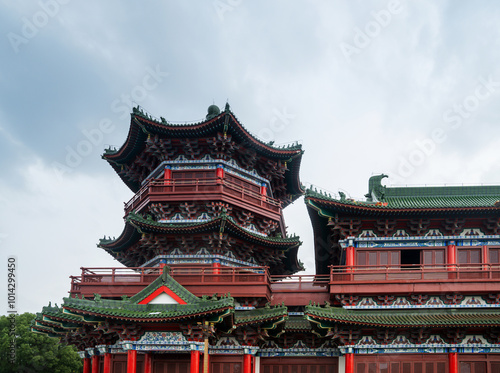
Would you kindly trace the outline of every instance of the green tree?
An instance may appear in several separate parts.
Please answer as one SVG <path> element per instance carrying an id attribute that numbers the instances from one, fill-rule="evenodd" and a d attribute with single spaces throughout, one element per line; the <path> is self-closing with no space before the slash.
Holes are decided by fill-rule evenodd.
<path id="1" fill-rule="evenodd" d="M 25 313 L 15 317 L 15 364 L 10 363 L 11 344 L 13 340 L 11 332 L 11 321 L 9 316 L 0 316 L 0 372 L 5 373 L 77 373 L 82 372 L 82 363 L 74 346 L 66 346 L 59 343 L 57 339 L 48 337 L 44 335 L 31 332 L 30 325 L 36 315 L 29 313 Z"/>

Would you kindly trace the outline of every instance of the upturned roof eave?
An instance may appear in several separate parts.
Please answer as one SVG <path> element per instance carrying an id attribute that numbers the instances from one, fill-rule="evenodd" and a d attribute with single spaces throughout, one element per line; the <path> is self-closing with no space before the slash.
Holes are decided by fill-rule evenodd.
<path id="1" fill-rule="evenodd" d="M 305 200 L 307 205 L 314 206 L 318 211 L 320 208 L 324 217 L 333 217 L 335 212 L 345 212 L 369 215 L 399 215 L 422 214 L 451 213 L 490 212 L 499 212 L 500 208 L 493 206 L 484 206 L 442 207 L 416 207 L 412 208 L 406 207 L 374 206 L 364 205 L 363 202 L 353 203 L 347 203 L 340 201 L 320 198 L 306 195 Z M 325 213 L 325 211 L 320 207 L 329 208 L 332 214 Z"/>
<path id="2" fill-rule="evenodd" d="M 275 247 L 287 250 L 293 247 L 298 247 L 301 243 L 299 237 L 285 238 L 266 237 L 251 233 L 242 228 L 231 220 L 224 217 L 218 217 L 205 222 L 189 223 L 175 223 L 167 224 L 150 221 L 132 213 L 127 216 L 125 227 L 121 235 L 115 240 L 104 243 L 99 243 L 98 246 L 105 249 L 117 251 L 121 248 L 127 248 L 131 245 L 137 242 L 140 237 L 140 233 L 148 232 L 177 234 L 180 233 L 203 233 L 203 232 L 220 230 L 224 221 L 224 231 L 228 230 L 235 234 L 239 235 L 251 242 L 260 244 L 270 247 Z M 132 233 L 137 231 L 137 235 Z"/>
<path id="3" fill-rule="evenodd" d="M 452 327 L 456 326 L 479 327 L 486 327 L 497 325 L 500 318 L 500 310 L 493 309 L 484 311 L 461 309 L 447 309 L 423 310 L 384 310 L 384 313 L 379 310 L 350 310 L 338 307 L 321 307 L 313 305 L 308 305 L 305 310 L 305 316 L 311 320 L 320 320 L 338 323 L 369 326 L 376 327 L 386 327 L 390 328 L 423 326 L 434 327 Z M 489 321 L 484 319 L 485 315 L 493 319 Z M 440 318 L 438 322 L 432 319 L 436 317 Z"/>
<path id="4" fill-rule="evenodd" d="M 107 161 L 119 175 L 122 180 L 132 191 L 136 192 L 141 187 L 138 183 L 128 179 L 125 175 L 120 174 L 121 166 L 134 159 L 134 157 L 144 149 L 144 144 L 148 134 L 161 134 L 177 138 L 192 138 L 204 136 L 224 130 L 226 115 L 232 123 L 227 128 L 227 132 L 236 136 L 239 141 L 252 147 L 261 155 L 274 159 L 278 159 L 292 163 L 300 162 L 303 151 L 300 145 L 294 146 L 287 148 L 277 148 L 263 142 L 254 137 L 236 118 L 232 112 L 224 112 L 213 118 L 198 123 L 181 125 L 170 125 L 167 123 L 161 123 L 152 119 L 146 118 L 136 113 L 132 113 L 129 131 L 125 143 L 116 152 L 107 152 L 101 157 Z M 293 180 L 291 195 L 302 194 L 303 192 L 300 187 L 298 168 L 293 167 L 285 174 L 287 179 Z"/>

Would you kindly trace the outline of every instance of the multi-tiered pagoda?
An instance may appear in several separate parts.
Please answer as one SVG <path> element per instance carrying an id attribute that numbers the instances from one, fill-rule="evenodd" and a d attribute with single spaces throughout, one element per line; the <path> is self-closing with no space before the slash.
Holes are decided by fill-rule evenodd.
<path id="1" fill-rule="evenodd" d="M 223 113 L 213 105 L 202 123 L 176 125 L 134 109 L 127 140 L 119 150 L 108 150 L 103 156 L 135 195 L 125 205 L 125 227 L 117 239 L 102 239 L 98 245 L 124 265 L 116 268 L 83 268 L 80 275 L 72 277 L 70 295 L 60 307 L 48 305 L 38 314 L 32 329 L 77 346 L 84 361 L 84 373 L 197 373 L 201 371 L 218 373 L 500 373 L 500 186 L 388 187 L 381 185 L 385 175 L 371 177 L 365 201 L 355 200 L 340 192 L 338 197 L 311 189 L 305 191 L 305 200 L 314 230 L 316 275 L 296 275 L 303 268 L 296 258 L 300 240 L 287 234 L 281 210 L 304 193 L 298 177 L 302 151 L 300 144 L 277 147 L 254 138 L 236 118 L 227 105 Z"/>

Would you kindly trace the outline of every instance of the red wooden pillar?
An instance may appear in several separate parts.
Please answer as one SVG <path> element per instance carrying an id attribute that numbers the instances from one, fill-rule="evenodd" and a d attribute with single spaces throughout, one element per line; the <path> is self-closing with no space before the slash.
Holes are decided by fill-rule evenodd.
<path id="1" fill-rule="evenodd" d="M 451 242 L 447 245 L 447 254 L 448 270 L 453 271 L 455 271 L 457 262 L 456 255 L 456 246 L 453 241 L 449 241 Z"/>
<path id="2" fill-rule="evenodd" d="M 222 179 L 224 178 L 224 170 L 223 165 L 219 164 L 220 165 L 217 165 L 216 173 L 217 183 L 222 183 Z"/>
<path id="3" fill-rule="evenodd" d="M 345 373 L 354 373 L 354 354 L 352 353 L 349 353 L 345 354 Z"/>
<path id="4" fill-rule="evenodd" d="M 262 183 L 260 188 L 260 192 L 262 200 L 266 200 L 267 194 L 267 187 L 265 183 Z"/>
<path id="5" fill-rule="evenodd" d="M 135 350 L 128 350 L 127 353 L 127 373 L 136 373 L 137 365 L 137 351 Z"/>
<path id="6" fill-rule="evenodd" d="M 252 355 L 248 354 L 246 354 L 244 355 L 243 368 L 243 373 L 252 373 Z"/>
<path id="7" fill-rule="evenodd" d="M 171 166 L 165 166 L 164 171 L 164 184 L 166 185 L 170 185 L 172 177 L 172 175 Z"/>
<path id="8" fill-rule="evenodd" d="M 91 359 L 92 371 L 92 373 L 99 373 L 99 355 L 94 354 Z"/>
<path id="9" fill-rule="evenodd" d="M 457 265 L 456 250 L 456 246 L 454 241 L 450 241 L 447 246 L 447 264 L 448 262 L 447 269 L 451 272 L 448 277 L 451 279 L 455 279 L 458 277 L 456 263 Z"/>
<path id="10" fill-rule="evenodd" d="M 221 264 L 219 260 L 217 259 L 216 258 L 212 264 L 213 272 L 214 275 L 219 275 L 221 272 Z M 216 277 L 216 282 L 218 279 L 218 277 Z"/>
<path id="11" fill-rule="evenodd" d="M 111 353 L 105 353 L 104 356 L 104 361 L 103 368 L 104 372 L 102 373 L 111 373 Z"/>
<path id="12" fill-rule="evenodd" d="M 452 352 L 448 354 L 449 362 L 449 373 L 458 373 L 458 353 L 456 352 Z"/>
<path id="13" fill-rule="evenodd" d="M 348 240 L 348 246 L 346 249 L 346 262 L 347 272 L 352 272 L 354 271 L 355 259 L 355 248 L 354 250 L 353 240 Z"/>
<path id="14" fill-rule="evenodd" d="M 152 357 L 151 353 L 145 353 L 144 358 L 144 373 L 152 373 Z"/>
<path id="15" fill-rule="evenodd" d="M 191 353 L 190 369 L 190 373 L 199 373 L 200 363 L 200 351 L 192 350 Z"/>
<path id="16" fill-rule="evenodd" d="M 483 266 L 483 270 L 488 271 L 485 273 L 485 277 L 488 278 L 490 277 L 490 270 L 491 268 L 489 264 L 488 246 L 484 245 L 482 247 L 482 253 L 483 259 L 482 261 L 484 265 Z"/>
<path id="17" fill-rule="evenodd" d="M 85 357 L 84 359 L 83 357 L 83 373 L 91 373 L 91 363 L 90 358 Z"/>

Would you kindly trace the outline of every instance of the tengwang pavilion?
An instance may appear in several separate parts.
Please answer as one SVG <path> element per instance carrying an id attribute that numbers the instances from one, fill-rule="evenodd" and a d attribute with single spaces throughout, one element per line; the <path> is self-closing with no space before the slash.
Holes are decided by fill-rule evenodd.
<path id="1" fill-rule="evenodd" d="M 203 122 L 184 125 L 171 124 L 163 118 L 155 119 L 138 107 L 132 111 L 128 137 L 120 149 L 107 149 L 103 156 L 134 195 L 125 205 L 124 229 L 117 239 L 102 238 L 98 245 L 123 265 L 115 268 L 82 268 L 81 274 L 71 277 L 71 292 L 61 305 L 43 307 L 31 329 L 76 346 L 84 363 L 83 373 L 345 373 L 500 373 L 500 186 L 387 187 L 381 184 L 386 175 L 371 176 L 365 201 L 351 199 L 341 192 L 336 196 L 301 186 L 299 171 L 303 151 L 300 144 L 279 147 L 261 141 L 248 132 L 227 105 L 223 111 L 213 104 Z M 287 232 L 282 210 L 304 194 L 314 233 L 316 275 L 300 275 L 303 266 L 297 258 L 300 238 Z"/>

